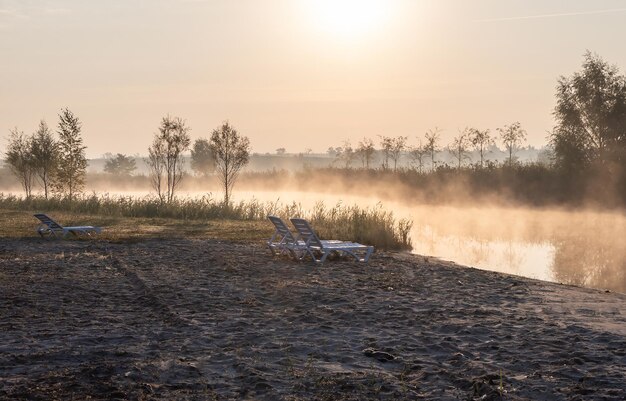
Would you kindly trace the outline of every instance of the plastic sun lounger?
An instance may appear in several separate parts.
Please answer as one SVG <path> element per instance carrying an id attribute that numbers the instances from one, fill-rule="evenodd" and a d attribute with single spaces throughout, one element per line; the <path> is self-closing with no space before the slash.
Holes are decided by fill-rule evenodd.
<path id="1" fill-rule="evenodd" d="M 305 241 L 297 238 L 291 231 L 285 222 L 280 217 L 267 215 L 268 219 L 272 222 L 276 229 L 273 235 L 267 243 L 268 246 L 273 255 L 283 254 L 288 253 L 296 259 L 301 259 L 306 249 Z M 330 240 L 326 241 L 322 240 L 322 244 L 332 244 L 339 243 L 342 241 Z"/>
<path id="2" fill-rule="evenodd" d="M 96 233 L 97 234 L 101 232 L 101 228 L 92 226 L 78 226 L 64 227 L 57 223 L 45 214 L 35 214 L 34 216 L 42 222 L 37 229 L 38 234 L 44 239 L 46 236 L 58 238 L 65 238 L 70 234 L 77 236 L 82 235 L 91 236 L 91 234 Z"/>
<path id="3" fill-rule="evenodd" d="M 272 222 L 276 229 L 273 235 L 267 243 L 268 246 L 273 255 L 283 254 L 288 253 L 296 259 L 300 258 L 297 251 L 303 251 L 305 247 L 303 241 L 298 241 L 286 224 L 282 219 L 276 216 L 267 216 L 270 221 Z"/>
<path id="4" fill-rule="evenodd" d="M 375 247 L 352 242 L 336 241 L 322 241 L 319 238 L 306 220 L 298 218 L 292 218 L 291 221 L 298 232 L 301 238 L 305 243 L 305 252 L 302 259 L 308 254 L 316 263 L 323 263 L 330 253 L 336 252 L 348 254 L 354 257 L 357 261 L 367 263 Z M 359 257 L 355 252 L 360 252 L 362 251 L 366 253 L 363 258 Z M 321 254 L 321 257 L 316 257 L 316 253 Z"/>

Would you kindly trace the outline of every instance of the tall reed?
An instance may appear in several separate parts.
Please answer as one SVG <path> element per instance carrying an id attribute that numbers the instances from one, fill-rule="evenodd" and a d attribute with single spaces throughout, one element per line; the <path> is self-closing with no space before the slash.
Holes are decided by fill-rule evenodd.
<path id="1" fill-rule="evenodd" d="M 411 249 L 411 240 L 409 234 L 412 227 L 412 221 L 405 219 L 396 220 L 392 212 L 384 210 L 381 203 L 374 207 L 363 208 L 356 205 L 346 206 L 340 203 L 328 209 L 323 202 L 317 202 L 311 211 L 303 210 L 301 204 L 295 202 L 284 204 L 278 200 L 274 202 L 262 202 L 256 199 L 227 204 L 215 199 L 209 194 L 196 198 L 177 198 L 167 204 L 152 196 L 138 197 L 91 193 L 71 200 L 65 197 L 54 196 L 47 199 L 40 196 L 26 198 L 0 193 L 0 208 L 18 210 L 28 210 L 42 212 L 59 211 L 118 217 L 168 218 L 187 220 L 213 220 L 218 219 L 241 220 L 263 220 L 269 215 L 277 215 L 284 218 L 301 217 L 309 219 L 322 238 L 348 240 L 369 244 L 383 249 L 398 250 Z"/>

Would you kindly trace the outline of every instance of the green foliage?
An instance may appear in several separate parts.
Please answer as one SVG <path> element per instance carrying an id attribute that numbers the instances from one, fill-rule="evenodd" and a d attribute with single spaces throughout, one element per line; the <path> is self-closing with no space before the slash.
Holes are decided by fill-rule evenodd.
<path id="1" fill-rule="evenodd" d="M 215 170 L 216 161 L 209 142 L 207 139 L 201 138 L 195 141 L 191 150 L 191 168 L 199 175 L 208 175 L 214 172 Z"/>
<path id="2" fill-rule="evenodd" d="M 119 153 L 114 157 L 108 158 L 105 163 L 104 171 L 111 174 L 119 176 L 131 176 L 136 169 L 136 162 L 134 158 Z"/>
<path id="3" fill-rule="evenodd" d="M 49 195 L 50 187 L 59 166 L 59 147 L 48 127 L 45 121 L 41 120 L 37 131 L 33 134 L 31 152 L 33 160 L 33 164 L 35 171 L 41 182 L 44 190 L 44 195 L 47 199 Z"/>
<path id="4" fill-rule="evenodd" d="M 82 192 L 84 185 L 87 162 L 85 154 L 85 148 L 81 134 L 81 124 L 78 118 L 67 108 L 61 110 L 59 115 L 58 132 L 59 137 L 58 146 L 58 166 L 55 172 L 54 179 L 54 185 L 58 192 L 62 193 L 67 195 L 70 201 L 78 194 Z"/>
<path id="5" fill-rule="evenodd" d="M 595 163 L 606 166 L 611 163 L 624 164 L 626 157 L 626 77 L 619 74 L 618 68 L 610 65 L 595 54 L 587 52 L 584 56 L 582 71 L 574 73 L 571 77 L 560 77 L 556 93 L 557 103 L 554 113 L 557 124 L 551 136 L 551 143 L 554 149 L 557 165 L 570 172 L 582 171 Z"/>
<path id="6" fill-rule="evenodd" d="M 33 142 L 32 138 L 27 136 L 16 128 L 13 128 L 10 132 L 7 148 L 5 161 L 12 173 L 16 176 L 25 192 L 26 197 L 30 197 L 32 190 L 32 183 L 35 172 L 35 167 L 32 152 L 32 146 Z"/>

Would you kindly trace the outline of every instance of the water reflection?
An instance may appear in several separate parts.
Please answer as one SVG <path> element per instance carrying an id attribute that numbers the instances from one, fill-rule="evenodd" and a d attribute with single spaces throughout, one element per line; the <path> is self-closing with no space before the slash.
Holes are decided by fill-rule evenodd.
<path id="1" fill-rule="evenodd" d="M 606 227 L 601 231 L 599 226 L 597 231 L 566 234 L 554 241 L 555 253 L 551 268 L 554 273 L 555 280 L 564 283 L 599 288 L 605 288 L 626 293 L 626 248 L 622 239 L 622 233 L 616 233 L 610 228 Z"/>
<path id="2" fill-rule="evenodd" d="M 623 240 L 626 229 L 626 218 L 620 213 L 545 211 L 517 209 L 488 209 L 417 206 L 413 211 L 417 226 L 413 233 L 415 252 L 436 256 L 470 266 L 568 284 L 626 292 L 626 244 Z"/>

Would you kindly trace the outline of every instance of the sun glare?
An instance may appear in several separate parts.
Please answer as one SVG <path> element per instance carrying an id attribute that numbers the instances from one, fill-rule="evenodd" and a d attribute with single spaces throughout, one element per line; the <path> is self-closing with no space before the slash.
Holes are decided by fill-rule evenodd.
<path id="1" fill-rule="evenodd" d="M 308 10 L 313 21 L 320 29 L 334 36 L 338 39 L 353 39 L 360 38 L 377 30 L 384 22 L 387 19 L 389 10 L 389 2 L 384 0 L 313 0 L 307 2 Z"/>

